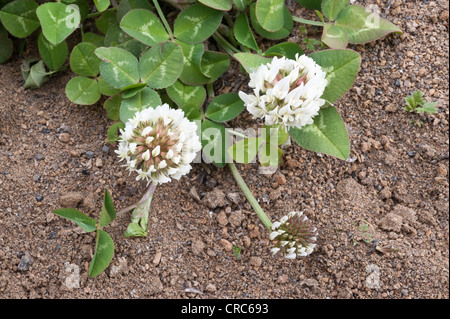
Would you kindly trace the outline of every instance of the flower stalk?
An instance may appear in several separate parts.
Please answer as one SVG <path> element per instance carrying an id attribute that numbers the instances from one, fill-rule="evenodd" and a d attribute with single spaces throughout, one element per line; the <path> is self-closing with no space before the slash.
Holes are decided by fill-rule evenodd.
<path id="1" fill-rule="evenodd" d="M 271 231 L 272 223 L 261 207 L 243 179 L 234 163 L 228 163 L 228 166 L 235 180 L 256 213 L 268 230 Z"/>

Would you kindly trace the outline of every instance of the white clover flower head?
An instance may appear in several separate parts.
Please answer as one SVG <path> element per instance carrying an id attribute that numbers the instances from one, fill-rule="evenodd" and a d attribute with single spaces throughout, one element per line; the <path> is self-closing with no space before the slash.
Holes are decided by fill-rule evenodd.
<path id="1" fill-rule="evenodd" d="M 278 124 L 287 129 L 294 127 L 300 128 L 303 126 L 313 123 L 313 117 L 317 115 L 320 109 L 326 103 L 321 97 L 328 83 L 326 78 L 326 74 L 318 64 L 312 59 L 304 55 L 298 57 L 298 53 L 295 60 L 288 59 L 284 57 L 280 58 L 274 57 L 272 61 L 266 65 L 262 65 L 255 71 L 249 74 L 250 79 L 249 83 L 249 87 L 253 89 L 253 94 L 247 94 L 241 91 L 239 93 L 240 98 L 243 100 L 248 112 L 252 114 L 254 118 L 259 118 L 264 119 L 266 125 L 274 125 Z"/>
<path id="2" fill-rule="evenodd" d="M 301 212 L 296 212 L 294 211 L 283 217 L 278 221 L 273 223 L 271 229 L 270 238 L 274 243 L 275 247 L 270 250 L 275 255 L 280 252 L 287 259 L 294 259 L 299 256 L 306 256 L 312 253 L 316 245 L 315 243 L 317 239 L 317 229 L 313 227 L 307 217 Z"/>
<path id="3" fill-rule="evenodd" d="M 196 153 L 201 150 L 201 145 L 197 132 L 197 125 L 184 117 L 184 112 L 180 110 L 171 109 L 167 103 L 154 108 L 149 108 L 136 113 L 134 117 L 128 121 L 119 138 L 119 145 L 118 150 L 115 150 L 121 160 L 126 160 L 125 166 L 130 172 L 137 172 L 136 180 L 146 180 L 148 183 L 153 182 L 157 184 L 169 182 L 173 179 L 179 179 L 190 171 L 192 162 L 196 156 Z"/>

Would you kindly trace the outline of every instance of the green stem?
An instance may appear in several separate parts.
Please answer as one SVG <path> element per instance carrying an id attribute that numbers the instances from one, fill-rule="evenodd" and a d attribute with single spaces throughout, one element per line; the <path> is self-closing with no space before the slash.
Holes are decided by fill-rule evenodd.
<path id="1" fill-rule="evenodd" d="M 160 18 L 162 21 L 165 27 L 167 32 L 168 32 L 170 39 L 174 39 L 173 33 L 161 9 L 157 0 L 152 0 Z"/>
<path id="2" fill-rule="evenodd" d="M 102 14 L 107 12 L 110 11 L 112 12 L 117 11 L 117 8 L 113 7 L 115 8 L 110 8 L 101 12 L 97 12 L 91 13 L 87 15 L 87 18 L 91 18 L 96 17 L 102 15 Z"/>
<path id="3" fill-rule="evenodd" d="M 241 51 L 236 48 L 225 39 L 220 33 L 216 31 L 213 35 L 213 38 L 228 52 L 226 49 L 230 50 L 230 51 L 234 52 L 232 55 L 235 53 L 240 53 Z"/>
<path id="4" fill-rule="evenodd" d="M 215 96 L 215 94 L 212 83 L 207 83 L 206 86 L 209 99 L 213 99 Z"/>
<path id="5" fill-rule="evenodd" d="M 246 135 L 235 131 L 231 129 L 226 129 L 227 131 L 228 132 L 233 135 L 244 138 L 248 138 L 248 136 L 246 136 Z"/>
<path id="6" fill-rule="evenodd" d="M 323 22 L 310 20 L 294 16 L 293 15 L 293 20 L 300 23 L 323 27 Z"/>
<path id="7" fill-rule="evenodd" d="M 256 213 L 263 223 L 268 229 L 270 232 L 272 224 L 270 220 L 261 207 L 256 199 L 251 192 L 247 185 L 243 179 L 234 163 L 228 163 L 228 166 L 234 178 L 244 194 Z"/>

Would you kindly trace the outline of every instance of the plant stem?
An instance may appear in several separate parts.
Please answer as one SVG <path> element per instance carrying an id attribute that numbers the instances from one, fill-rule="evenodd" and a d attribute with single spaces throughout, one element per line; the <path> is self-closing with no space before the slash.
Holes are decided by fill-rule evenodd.
<path id="1" fill-rule="evenodd" d="M 173 33 L 162 11 L 157 0 L 152 0 L 155 7 L 165 27 L 167 32 L 168 32 L 170 39 L 174 39 Z"/>
<path id="2" fill-rule="evenodd" d="M 207 83 L 206 86 L 209 99 L 211 99 L 212 100 L 215 96 L 215 94 L 212 83 Z"/>
<path id="3" fill-rule="evenodd" d="M 232 56 L 235 54 L 233 53 L 240 53 L 241 51 L 236 48 L 225 39 L 220 33 L 216 31 L 213 35 L 213 37 L 224 49 L 228 53 Z M 229 52 L 234 52 L 230 54 Z"/>
<path id="4" fill-rule="evenodd" d="M 294 16 L 293 15 L 293 20 L 300 23 L 323 27 L 323 23 L 319 21 L 315 21 L 302 18 Z"/>
<path id="5" fill-rule="evenodd" d="M 226 129 L 227 131 L 228 132 L 233 135 L 244 138 L 248 138 L 248 136 L 246 136 L 246 135 L 235 131 L 231 129 Z"/>
<path id="6" fill-rule="evenodd" d="M 97 12 L 91 13 L 87 15 L 87 18 L 91 18 L 99 16 L 109 11 L 113 11 L 111 12 L 117 11 L 117 8 L 113 7 L 113 8 L 108 9 L 101 12 Z"/>
<path id="7" fill-rule="evenodd" d="M 251 192 L 247 185 L 243 179 L 234 163 L 228 163 L 228 166 L 234 178 L 244 194 L 256 213 L 263 223 L 268 229 L 270 232 L 272 224 L 270 220 L 261 207 L 256 199 Z"/>
<path id="8" fill-rule="evenodd" d="M 118 216 L 131 210 L 137 207 L 144 202 L 151 196 L 152 197 L 156 189 L 157 186 L 158 185 L 152 182 L 146 192 L 143 196 L 138 202 L 119 211 L 116 215 Z"/>

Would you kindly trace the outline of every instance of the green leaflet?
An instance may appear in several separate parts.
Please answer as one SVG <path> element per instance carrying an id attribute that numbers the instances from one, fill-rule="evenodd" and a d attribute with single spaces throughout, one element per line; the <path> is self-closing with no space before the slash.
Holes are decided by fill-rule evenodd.
<path id="1" fill-rule="evenodd" d="M 230 0 L 199 0 L 197 1 L 207 6 L 217 10 L 223 11 L 227 11 L 231 10 L 232 6 L 232 1 Z"/>
<path id="2" fill-rule="evenodd" d="M 96 240 L 95 253 L 89 267 L 89 277 L 96 277 L 106 269 L 109 265 L 114 255 L 114 243 L 111 237 L 104 231 L 100 229 L 97 229 L 97 235 Z"/>
<path id="3" fill-rule="evenodd" d="M 70 220 L 74 222 L 80 226 L 81 228 L 87 232 L 91 232 L 96 230 L 96 225 L 97 221 L 87 216 L 83 213 L 80 211 L 73 208 L 62 208 L 53 211 L 55 214 Z"/>
<path id="4" fill-rule="evenodd" d="M 327 74 L 326 78 L 328 82 L 327 86 L 322 97 L 324 99 L 331 103 L 333 103 L 339 99 L 353 84 L 359 71 L 361 60 L 360 54 L 352 50 L 346 49 L 344 50 L 325 50 L 314 53 L 308 56 L 317 62 Z"/>
<path id="5" fill-rule="evenodd" d="M 127 50 L 115 47 L 100 47 L 95 50 L 95 54 L 102 60 L 100 67 L 101 74 L 106 82 L 115 88 L 121 89 L 122 88 L 139 82 L 140 78 L 139 73 L 139 67 L 137 58 Z"/>
<path id="6" fill-rule="evenodd" d="M 259 49 L 258 44 L 257 44 L 249 23 L 248 17 L 247 17 L 246 13 L 241 13 L 236 19 L 234 26 L 234 34 L 237 41 L 241 44 L 256 51 L 260 50 Z"/>
<path id="7" fill-rule="evenodd" d="M 120 23 L 120 28 L 132 37 L 145 44 L 151 46 L 155 45 L 155 44 L 169 40 L 169 36 L 166 31 L 163 25 L 159 19 L 155 14 L 148 10 L 144 9 L 133 9 L 126 14 L 122 19 Z"/>
<path id="8" fill-rule="evenodd" d="M 222 19 L 223 14 L 222 11 L 215 10 L 199 3 L 196 3 L 181 12 L 176 19 L 174 25 L 174 34 L 177 39 L 187 43 L 198 43 L 202 42 L 211 36 L 217 29 Z"/>
<path id="9" fill-rule="evenodd" d="M 81 19 L 80 12 L 73 6 L 58 2 L 49 2 L 41 5 L 36 9 L 36 13 L 41 25 L 43 33 L 47 40 L 53 44 L 59 44 L 73 32 L 79 25 Z"/>
<path id="10" fill-rule="evenodd" d="M 125 123 L 130 119 L 134 117 L 135 113 L 143 110 L 150 107 L 156 108 L 157 106 L 162 104 L 161 100 L 157 92 L 147 87 L 137 93 L 132 97 L 124 99 L 121 103 L 120 110 L 120 120 Z"/>
<path id="11" fill-rule="evenodd" d="M 81 76 L 78 76 L 71 79 L 67 84 L 65 90 L 67 96 L 71 102 L 82 105 L 91 105 L 96 103 L 101 97 L 97 80 Z"/>
<path id="12" fill-rule="evenodd" d="M 93 44 L 88 42 L 83 42 L 76 45 L 72 50 L 69 61 L 70 63 L 70 67 L 73 72 L 83 76 L 97 76 L 99 72 L 101 60 L 95 55 L 95 51 L 97 47 Z"/>
<path id="13" fill-rule="evenodd" d="M 283 27 L 284 23 L 284 0 L 257 0 L 256 5 L 256 17 L 259 23 L 263 29 L 270 32 L 274 32 L 278 31 Z"/>
<path id="14" fill-rule="evenodd" d="M 310 125 L 305 126 L 300 129 L 294 127 L 289 130 L 289 134 L 297 144 L 306 149 L 316 152 L 331 155 L 343 160 L 347 159 L 350 150 L 350 146 L 345 125 L 336 109 L 332 106 L 329 106 L 320 110 L 318 115 L 314 119 L 314 123 Z"/>
<path id="15" fill-rule="evenodd" d="M 33 0 L 17 0 L 7 4 L 1 9 L 0 14 L 0 18 L 1 22 L 7 31 L 12 35 L 19 38 L 23 38 L 26 37 L 35 31 L 41 25 L 36 14 L 36 9 L 38 8 L 38 4 Z"/>
<path id="16" fill-rule="evenodd" d="M 169 87 L 179 78 L 182 73 L 183 65 L 183 52 L 179 45 L 173 42 L 165 42 L 154 46 L 145 52 L 141 57 L 139 66 L 141 79 L 151 88 L 160 89 Z"/>
<path id="17" fill-rule="evenodd" d="M 44 37 L 42 33 L 38 36 L 38 46 L 39 52 L 44 62 L 50 70 L 56 70 L 60 68 L 64 63 L 67 57 L 68 53 L 68 47 L 66 41 L 62 41 L 62 42 L 56 45 L 51 43 Z"/>
<path id="18" fill-rule="evenodd" d="M 245 108 L 244 102 L 239 97 L 238 93 L 233 92 L 220 95 L 213 99 L 206 110 L 206 115 L 208 118 L 218 122 L 223 122 L 231 120 L 237 117 Z"/>

